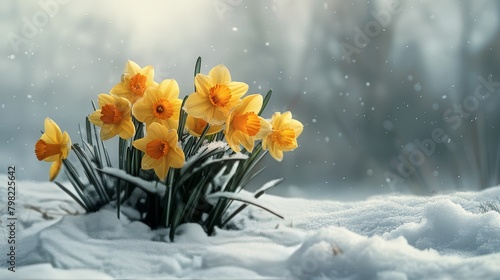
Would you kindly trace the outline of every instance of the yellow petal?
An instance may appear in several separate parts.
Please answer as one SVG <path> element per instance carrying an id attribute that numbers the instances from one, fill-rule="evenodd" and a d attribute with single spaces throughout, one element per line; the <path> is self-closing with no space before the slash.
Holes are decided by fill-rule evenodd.
<path id="1" fill-rule="evenodd" d="M 292 115 L 290 111 L 287 111 L 282 114 L 278 113 L 273 114 L 273 119 L 275 114 L 276 116 L 276 117 L 273 123 L 273 129 L 274 129 L 278 130 L 288 128 L 288 125 L 292 119 Z"/>
<path id="2" fill-rule="evenodd" d="M 207 96 L 204 96 L 198 93 L 194 93 L 190 95 L 189 96 L 185 103 L 184 109 L 187 113 L 188 114 L 194 117 L 199 118 L 205 119 L 207 114 L 207 111 L 211 109 L 212 107 L 211 103 L 209 101 Z"/>
<path id="3" fill-rule="evenodd" d="M 246 83 L 240 82 L 231 82 L 228 84 L 227 85 L 231 91 L 232 98 L 231 101 L 237 100 L 241 98 L 248 90 L 248 86 Z"/>
<path id="4" fill-rule="evenodd" d="M 212 79 L 212 81 L 216 84 L 226 84 L 230 82 L 231 82 L 231 76 L 229 71 L 227 67 L 221 64 L 214 67 L 210 70 L 209 75 Z"/>
<path id="5" fill-rule="evenodd" d="M 60 159 L 53 162 L 49 171 L 49 180 L 52 181 L 54 180 L 60 171 L 62 164 L 62 160 Z"/>
<path id="6" fill-rule="evenodd" d="M 159 123 L 153 123 L 148 127 L 147 132 L 148 138 L 152 139 L 156 139 L 167 140 L 168 142 L 168 131 L 169 131 L 166 127 Z"/>
<path id="7" fill-rule="evenodd" d="M 103 125 L 103 121 L 101 119 L 101 110 L 96 110 L 95 112 L 91 113 L 88 117 L 90 122 L 94 124 L 94 125 L 101 126 Z"/>
<path id="8" fill-rule="evenodd" d="M 300 122 L 296 120 L 292 120 L 289 124 L 289 127 L 295 132 L 295 136 L 296 138 L 302 133 L 303 129 L 303 124 Z"/>
<path id="9" fill-rule="evenodd" d="M 290 129 L 294 130 L 295 134 L 295 138 L 296 138 L 302 133 L 303 129 L 303 124 L 300 122 L 296 120 L 292 119 L 292 112 L 288 111 L 282 114 L 278 112 L 274 114 L 273 114 L 271 122 L 273 129 L 278 130 L 286 129 Z"/>
<path id="10" fill-rule="evenodd" d="M 153 85 L 158 86 L 158 84 L 154 82 L 154 70 L 153 66 L 150 66 L 150 65 L 143 68 L 142 68 L 140 72 L 147 77 L 147 80 L 146 85 L 148 86 Z"/>
<path id="11" fill-rule="evenodd" d="M 170 100 L 178 98 L 179 94 L 179 88 L 178 84 L 175 80 L 171 79 L 167 79 L 163 81 L 159 85 L 158 89 L 163 93 L 164 97 L 168 100 Z"/>
<path id="12" fill-rule="evenodd" d="M 228 109 L 224 110 L 224 108 L 214 108 L 212 107 L 208 109 L 206 113 L 206 117 L 202 118 L 204 119 L 211 125 L 223 125 L 225 122 L 229 110 Z"/>
<path id="13" fill-rule="evenodd" d="M 44 130 L 45 128 L 44 134 L 45 136 L 43 140 L 47 142 L 49 144 L 57 144 L 61 143 L 62 139 L 62 133 L 59 127 L 54 121 L 49 118 L 46 118 L 44 122 Z"/>
<path id="14" fill-rule="evenodd" d="M 117 84 L 110 90 L 110 94 L 114 94 L 120 96 L 125 97 L 131 94 L 130 91 L 130 89 L 123 83 L 121 82 Z"/>
<path id="15" fill-rule="evenodd" d="M 166 132 L 165 138 L 162 139 L 166 140 L 169 144 L 169 146 L 173 147 L 177 147 L 178 141 L 177 131 L 173 129 L 168 129 L 164 127 Z"/>
<path id="16" fill-rule="evenodd" d="M 168 173 L 170 167 L 168 164 L 167 160 L 164 158 L 162 158 L 163 163 L 158 165 L 153 169 L 160 180 L 164 180 L 166 177 Z"/>
<path id="17" fill-rule="evenodd" d="M 112 138 L 117 134 L 115 130 L 115 126 L 113 125 L 108 125 L 104 124 L 101 128 L 100 133 L 101 140 L 106 141 L 104 140 L 108 140 Z"/>
<path id="18" fill-rule="evenodd" d="M 142 159 L 141 164 L 141 168 L 145 170 L 147 170 L 155 168 L 160 165 L 161 165 L 163 158 L 157 159 L 155 159 L 150 156 L 146 154 L 145 154 Z"/>
<path id="19" fill-rule="evenodd" d="M 266 150 L 269 148 L 267 147 L 268 143 L 268 138 L 267 136 L 263 138 L 262 141 L 262 147 L 265 151 Z"/>
<path id="20" fill-rule="evenodd" d="M 261 127 L 259 132 L 258 133 L 255 137 L 255 139 L 262 139 L 266 137 L 272 130 L 271 124 L 268 121 L 261 117 L 259 117 Z M 265 150 L 265 147 L 264 148 Z"/>
<path id="21" fill-rule="evenodd" d="M 162 120 L 161 119 L 161 124 L 166 127 L 166 128 L 171 129 L 177 130 L 179 122 L 178 121 L 178 117 L 177 119 L 169 118 L 170 119 Z"/>
<path id="22" fill-rule="evenodd" d="M 58 160 L 60 157 L 60 155 L 58 154 L 54 154 L 56 155 L 52 155 L 47 157 L 42 160 L 48 162 L 53 162 Z"/>
<path id="23" fill-rule="evenodd" d="M 132 113 L 135 118 L 139 121 L 141 122 L 145 122 L 148 124 L 151 122 L 154 117 L 152 113 L 152 108 L 153 104 L 150 101 L 151 95 L 150 91 L 146 90 L 146 92 L 143 98 L 138 100 L 133 106 L 132 109 Z"/>
<path id="24" fill-rule="evenodd" d="M 242 104 L 238 106 L 235 110 L 236 112 L 241 113 L 253 112 L 257 114 L 260 110 L 262 106 L 263 102 L 263 97 L 259 94 L 252 94 L 242 99 Z"/>
<path id="25" fill-rule="evenodd" d="M 200 118 L 194 118 L 193 116 L 189 115 L 188 116 L 186 122 L 186 126 L 190 134 L 196 137 L 199 137 L 203 131 L 207 123 L 203 120 Z M 217 133 L 223 129 L 224 129 L 224 125 L 211 125 L 208 130 L 206 134 L 207 135 L 211 135 Z"/>
<path id="26" fill-rule="evenodd" d="M 130 75 L 133 76 L 140 72 L 141 70 L 140 66 L 136 63 L 134 61 L 128 60 L 125 67 L 124 72 L 125 73 Z"/>
<path id="27" fill-rule="evenodd" d="M 71 144 L 72 146 L 71 140 L 68 133 L 65 131 L 62 136 L 62 144 L 65 144 L 65 147 L 62 147 L 62 157 L 63 159 L 67 158 L 70 150 Z"/>
<path id="28" fill-rule="evenodd" d="M 240 152 L 241 150 L 238 140 L 238 133 L 241 134 L 242 134 L 241 132 L 232 130 L 228 130 L 227 127 L 225 131 L 226 141 L 227 143 L 231 149 L 235 152 Z"/>
<path id="29" fill-rule="evenodd" d="M 129 121 L 125 121 L 121 122 L 119 126 L 120 126 L 119 131 L 120 129 L 119 136 L 123 139 L 128 139 L 132 137 L 135 133 L 135 127 L 132 121 L 131 120 Z"/>
<path id="30" fill-rule="evenodd" d="M 276 143 L 272 142 L 270 143 L 269 144 L 269 152 L 274 159 L 280 162 L 283 158 L 283 152 L 278 148 Z"/>
<path id="31" fill-rule="evenodd" d="M 184 165 L 185 161 L 185 156 L 183 151 L 180 147 L 176 146 L 170 150 L 169 155 L 170 159 L 170 163 L 171 167 L 176 168 L 180 168 Z"/>
<path id="32" fill-rule="evenodd" d="M 197 74 L 195 78 L 195 82 L 196 92 L 204 96 L 208 96 L 210 88 L 212 88 L 215 84 L 210 77 L 202 74 Z"/>
<path id="33" fill-rule="evenodd" d="M 112 96 L 114 97 L 114 101 L 113 101 L 115 105 L 125 115 L 130 113 L 132 104 L 131 104 L 129 100 L 125 98 L 117 96 Z"/>
<path id="34" fill-rule="evenodd" d="M 133 143 L 132 143 L 135 148 L 144 152 L 146 151 L 146 147 L 147 143 L 149 143 L 151 139 L 149 139 L 148 134 L 146 137 L 133 141 Z"/>
<path id="35" fill-rule="evenodd" d="M 182 104 L 182 100 L 180 99 L 174 99 L 169 101 L 171 102 L 174 112 L 174 113 L 171 118 L 175 120 L 178 120 L 180 116 L 180 112 Z"/>
<path id="36" fill-rule="evenodd" d="M 102 108 L 104 105 L 109 104 L 114 104 L 116 99 L 118 99 L 114 96 L 109 94 L 99 94 L 98 96 L 98 100 L 99 108 Z"/>
<path id="37" fill-rule="evenodd" d="M 254 147 L 254 138 L 249 136 L 242 133 L 242 137 L 240 139 L 241 144 L 247 151 L 252 152 Z"/>

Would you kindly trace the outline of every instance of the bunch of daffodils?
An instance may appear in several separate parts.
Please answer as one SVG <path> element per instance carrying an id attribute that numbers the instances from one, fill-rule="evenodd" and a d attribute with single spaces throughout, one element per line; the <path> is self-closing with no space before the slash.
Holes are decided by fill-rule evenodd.
<path id="1" fill-rule="evenodd" d="M 303 125 L 292 117 L 291 112 L 275 113 L 268 120 L 260 116 L 271 96 L 270 90 L 265 97 L 259 94 L 246 95 L 249 87 L 246 83 L 233 81 L 229 71 L 223 64 L 212 68 L 207 75 L 200 73 L 201 61 L 199 57 L 195 65 L 194 92 L 179 100 L 179 86 L 174 79 L 166 79 L 159 83 L 154 81 L 154 70 L 152 66 L 142 68 L 134 62 L 128 61 L 120 81 L 106 94 L 97 95 L 97 106 L 92 102 L 95 111 L 86 117 L 85 133 L 81 131 L 81 143 L 73 144 L 67 132 L 63 132 L 53 120 L 46 118 L 44 125 L 44 132 L 35 145 L 35 153 L 38 160 L 53 162 L 49 172 L 49 180 L 54 181 L 64 164 L 66 175 L 73 186 L 74 192 L 55 180 L 58 186 L 69 195 L 88 212 L 98 211 L 102 206 L 110 204 L 116 207 L 118 217 L 125 212 L 154 228 L 163 227 L 170 228 L 169 237 L 173 241 L 178 224 L 190 222 L 200 223 L 209 235 L 214 232 L 215 227 L 223 227 L 238 213 L 249 204 L 262 208 L 280 217 L 276 212 L 255 200 L 269 189 L 279 183 L 282 179 L 270 181 L 251 196 L 238 194 L 262 169 L 255 171 L 257 164 L 268 152 L 276 161 L 282 161 L 283 153 L 298 148 L 297 140 L 303 129 Z M 118 167 L 113 167 L 104 141 L 118 137 Z M 70 149 L 74 152 L 81 166 L 75 166 L 68 159 Z M 234 200 L 242 202 L 238 209 L 229 207 Z"/>

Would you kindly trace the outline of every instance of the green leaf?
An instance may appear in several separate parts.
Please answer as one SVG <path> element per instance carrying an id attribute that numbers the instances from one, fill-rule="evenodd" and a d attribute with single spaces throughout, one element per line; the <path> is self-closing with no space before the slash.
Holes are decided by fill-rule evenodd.
<path id="1" fill-rule="evenodd" d="M 89 212 L 94 212 L 98 210 L 94 202 L 88 197 L 86 193 L 85 186 L 81 180 L 79 178 L 79 174 L 69 160 L 65 159 L 63 159 L 63 164 L 65 167 L 64 171 L 74 188 L 75 189 L 85 205 Z"/>
<path id="2" fill-rule="evenodd" d="M 244 189 L 246 185 L 250 182 L 256 177 L 264 170 L 267 168 L 265 166 L 263 167 L 257 171 L 252 173 L 252 175 L 247 179 L 244 178 L 242 181 L 241 185 L 242 189 Z"/>
<path id="3" fill-rule="evenodd" d="M 232 192 L 216 192 L 218 193 L 214 193 L 207 196 L 206 199 L 218 199 L 222 198 L 226 199 L 239 201 L 256 206 L 267 211 L 268 212 L 282 219 L 284 219 L 284 217 L 268 206 L 266 206 L 257 201 L 258 200 L 251 196 L 247 197 L 242 196 L 244 195 L 234 193 Z"/>
<path id="4" fill-rule="evenodd" d="M 259 111 L 258 115 L 260 116 L 266 107 L 272 95 L 272 90 L 269 90 L 265 97 L 264 96 L 263 104 L 260 111 Z"/>
<path id="5" fill-rule="evenodd" d="M 251 175 L 252 170 L 256 167 L 259 162 L 263 159 L 268 152 L 267 150 L 257 157 L 251 157 L 249 161 L 244 163 L 248 164 L 248 165 L 244 167 L 245 172 L 242 172 L 243 175 L 239 184 L 243 186 L 247 184 L 254 177 L 253 174 Z"/>
<path id="6" fill-rule="evenodd" d="M 172 198 L 174 191 L 173 193 L 174 177 L 175 177 L 172 168 L 170 168 L 169 171 L 168 175 L 167 180 L 168 195 L 167 195 L 165 203 L 166 203 L 164 210 L 164 215 L 165 225 L 168 227 L 170 224 L 170 220 L 171 210 L 173 206 Z"/>
<path id="7" fill-rule="evenodd" d="M 127 140 L 120 138 L 119 139 L 119 146 L 118 150 L 119 154 L 119 169 L 124 169 L 124 164 L 126 157 L 126 149 L 128 145 L 127 144 Z"/>
<path id="8" fill-rule="evenodd" d="M 257 198 L 258 198 L 264 194 L 266 192 L 275 186 L 279 184 L 284 181 L 284 178 L 278 178 L 280 179 L 275 179 L 270 181 L 265 184 L 259 189 L 254 193 L 254 197 Z"/>
<path id="9" fill-rule="evenodd" d="M 82 207 L 86 212 L 90 212 L 86 205 L 79 199 L 70 191 L 60 183 L 56 181 L 54 181 L 55 184 L 66 193 Z"/>
<path id="10" fill-rule="evenodd" d="M 82 131 L 80 123 L 78 123 L 78 130 L 80 135 L 80 139 L 83 145 L 84 141 L 85 143 L 83 136 L 83 131 Z"/>
<path id="11" fill-rule="evenodd" d="M 258 198 L 261 196 L 267 191 L 280 183 L 285 179 L 283 178 L 279 178 L 281 179 L 276 179 L 268 182 L 265 184 L 252 195 L 256 198 Z M 238 214 L 248 206 L 248 204 L 243 204 L 230 215 L 221 225 L 221 227 L 225 226 L 226 224 Z"/>
<path id="12" fill-rule="evenodd" d="M 87 144 L 88 142 L 91 146 L 92 144 L 92 133 L 91 124 L 88 117 L 85 118 L 86 126 L 86 132 Z M 92 105 L 95 107 L 94 103 L 92 101 Z"/>
<path id="13" fill-rule="evenodd" d="M 201 57 L 198 57 L 195 64 L 194 76 L 196 77 L 197 74 L 200 73 L 201 69 Z"/>
<path id="14" fill-rule="evenodd" d="M 207 122 L 207 124 L 204 129 L 202 133 L 198 139 L 198 140 L 192 148 L 191 152 L 190 150 L 189 152 L 189 156 L 190 156 L 197 152 L 199 148 L 204 141 L 205 136 L 208 131 L 210 127 L 210 126 Z"/>
<path id="15" fill-rule="evenodd" d="M 250 155 L 249 159 L 244 162 L 240 167 L 237 173 L 231 181 L 230 187 L 227 191 L 236 191 L 237 188 L 243 185 L 244 180 L 248 180 L 245 178 L 251 177 L 250 173 L 256 165 L 265 155 L 267 151 L 261 154 L 262 150 L 262 143 L 260 142 L 254 147 L 254 152 Z"/>
<path id="16" fill-rule="evenodd" d="M 207 227 L 207 233 L 208 235 L 212 235 L 216 224 L 220 224 L 222 216 L 227 205 L 227 200 L 223 198 L 220 198 L 217 202 L 217 203 L 209 215 L 209 216 L 205 223 L 206 223 Z"/>
<path id="17" fill-rule="evenodd" d="M 194 76 L 196 79 L 196 75 L 200 73 L 201 69 L 201 57 L 198 57 L 195 64 Z M 194 90 L 196 93 L 196 83 L 194 86 Z"/>
<path id="18" fill-rule="evenodd" d="M 178 136 L 178 137 L 179 142 L 182 138 L 183 133 L 184 131 L 185 125 L 187 118 L 187 113 L 183 110 L 185 103 L 187 100 L 189 96 L 185 96 L 183 100 L 180 109 L 179 121 L 178 132 L 177 130 Z"/>
<path id="19" fill-rule="evenodd" d="M 84 169 L 84 171 L 89 181 L 89 183 L 93 185 L 103 204 L 108 203 L 110 200 L 106 192 L 102 183 L 101 179 L 96 172 L 95 167 L 93 166 L 91 161 L 85 153 L 76 142 L 72 147 Z"/>
<path id="20" fill-rule="evenodd" d="M 104 173 L 110 176 L 124 180 L 138 187 L 145 192 L 151 195 L 153 194 L 157 194 L 164 198 L 166 186 L 162 184 L 157 184 L 157 181 L 147 181 L 137 176 L 134 176 L 126 173 L 125 171 L 114 168 L 104 168 L 102 169 L 97 169 L 97 171 Z M 158 186 L 159 185 L 162 187 L 158 188 Z"/>
<path id="21" fill-rule="evenodd" d="M 179 203 L 175 209 L 170 227 L 169 234 L 169 238 L 172 243 L 174 240 L 175 235 L 175 231 L 177 227 L 180 223 L 182 215 L 185 209 L 185 207 L 184 203 L 180 202 Z"/>
<path id="22" fill-rule="evenodd" d="M 213 165 L 217 165 L 221 163 L 225 163 L 237 161 L 242 161 L 246 159 L 244 158 L 236 158 L 232 157 L 234 158 L 228 158 L 214 159 L 209 162 L 205 163 L 204 164 L 203 166 L 196 169 L 195 170 L 193 166 L 190 167 L 193 167 L 192 172 L 184 172 L 176 183 L 176 186 L 180 186 L 183 184 L 191 177 L 195 176 L 205 171 Z"/>
<path id="23" fill-rule="evenodd" d="M 117 214 L 117 218 L 120 219 L 120 215 L 121 201 L 121 183 L 119 179 L 116 186 L 116 200 Z"/>
<path id="24" fill-rule="evenodd" d="M 101 143 L 102 145 L 102 140 L 100 139 L 98 135 L 96 126 L 95 125 L 91 125 L 93 126 L 94 134 L 95 139 L 96 143 L 94 146 L 95 153 L 96 163 L 98 163 L 98 167 L 102 168 L 102 156 L 100 146 L 99 144 Z"/>

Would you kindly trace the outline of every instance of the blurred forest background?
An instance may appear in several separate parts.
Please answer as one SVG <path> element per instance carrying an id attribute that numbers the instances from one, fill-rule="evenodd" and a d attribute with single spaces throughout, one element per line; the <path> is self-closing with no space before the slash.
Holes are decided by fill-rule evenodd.
<path id="1" fill-rule="evenodd" d="M 269 157 L 264 164 L 268 166 L 256 184 L 278 177 L 286 177 L 286 181 L 272 192 L 282 195 L 327 198 L 345 197 L 392 192 L 410 192 L 424 195 L 453 190 L 480 190 L 500 183 L 500 21 L 500 2 L 495 0 L 461 1 L 456 0 L 288 1 L 201 0 L 191 1 L 85 1 L 51 0 L 29 1 L 4 0 L 0 6 L 1 55 L 0 150 L 3 174 L 9 164 L 17 165 L 19 179 L 47 181 L 49 164 L 36 161 L 33 147 L 43 128 L 43 119 L 48 116 L 69 132 L 74 142 L 79 141 L 78 126 L 92 110 L 91 102 L 101 93 L 107 93 L 119 80 L 127 59 L 134 60 L 142 66 L 153 65 L 156 70 L 156 81 L 174 77 L 179 82 L 182 97 L 193 92 L 193 65 L 199 55 L 203 60 L 202 72 L 207 73 L 211 67 L 223 62 L 230 70 L 233 80 L 245 82 L 250 86 L 249 93 L 265 93 L 272 88 L 274 95 L 263 116 L 270 117 L 273 112 L 290 110 L 305 126 L 297 150 L 285 154 L 284 162 L 278 163 Z M 118 141 L 110 140 L 106 144 L 112 152 Z"/>

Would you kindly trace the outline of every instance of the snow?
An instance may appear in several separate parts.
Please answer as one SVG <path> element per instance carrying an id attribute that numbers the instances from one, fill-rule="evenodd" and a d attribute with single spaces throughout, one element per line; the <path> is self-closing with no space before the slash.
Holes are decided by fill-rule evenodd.
<path id="1" fill-rule="evenodd" d="M 118 221 L 115 208 L 108 206 L 96 213 L 87 214 L 53 183 L 18 181 L 16 197 L 16 272 L 7 271 L 6 253 L 7 249 L 6 208 L 1 210 L 0 249 L 0 279 L 39 279 L 41 275 L 48 279 L 113 279 L 117 278 L 144 279 L 210 278 L 215 279 L 474 279 L 500 279 L 500 213 L 493 211 L 482 213 L 479 208 L 480 203 L 500 198 L 500 186 L 480 192 L 460 192 L 424 197 L 397 194 L 372 197 L 359 201 L 309 200 L 298 198 L 284 198 L 265 194 L 257 200 L 264 205 L 270 205 L 286 217 L 282 220 L 257 207 L 249 206 L 233 219 L 238 230 L 217 229 L 214 236 L 208 237 L 198 224 L 184 224 L 178 228 L 174 244 L 168 241 L 168 231 L 164 229 L 152 230 L 142 223 L 129 220 L 124 213 Z M 0 175 L 0 199 L 7 201 L 6 175 Z M 238 207 L 239 201 L 232 206 Z"/>

